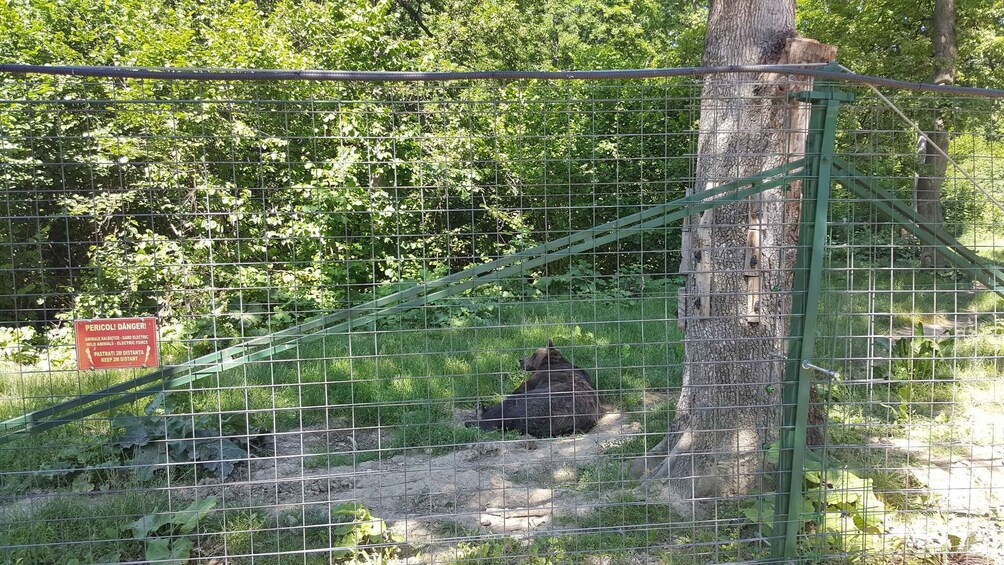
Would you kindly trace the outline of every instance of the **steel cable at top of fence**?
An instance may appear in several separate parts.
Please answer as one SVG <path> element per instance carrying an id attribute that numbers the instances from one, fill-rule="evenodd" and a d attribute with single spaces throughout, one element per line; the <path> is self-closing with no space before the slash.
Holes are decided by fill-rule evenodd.
<path id="1" fill-rule="evenodd" d="M 478 80 L 514 81 L 521 80 L 616 80 L 647 79 L 732 73 L 772 73 L 796 75 L 908 90 L 968 95 L 989 98 L 1004 98 L 1004 89 L 994 89 L 943 85 L 893 79 L 850 72 L 845 67 L 830 64 L 774 65 L 738 65 L 649 69 L 590 70 L 580 71 L 477 71 L 455 72 L 365 71 L 270 69 L 212 69 L 153 67 L 118 67 L 67 65 L 0 64 L 0 73 L 57 75 L 83 77 L 180 80 L 265 81 L 295 80 L 304 81 L 383 82 L 432 82 Z"/>

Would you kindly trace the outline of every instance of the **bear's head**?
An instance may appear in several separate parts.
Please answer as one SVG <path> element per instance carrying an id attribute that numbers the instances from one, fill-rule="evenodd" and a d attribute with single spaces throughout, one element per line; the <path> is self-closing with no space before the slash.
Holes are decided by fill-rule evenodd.
<path id="1" fill-rule="evenodd" d="M 525 371 L 532 372 L 549 369 L 552 364 L 557 365 L 560 361 L 562 365 L 568 363 L 559 350 L 555 348 L 552 340 L 548 339 L 547 347 L 537 349 L 533 354 L 520 360 L 520 368 Z"/>

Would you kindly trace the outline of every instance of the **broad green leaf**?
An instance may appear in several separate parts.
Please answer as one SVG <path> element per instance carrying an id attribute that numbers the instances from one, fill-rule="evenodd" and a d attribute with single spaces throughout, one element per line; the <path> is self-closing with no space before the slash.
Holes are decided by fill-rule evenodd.
<path id="1" fill-rule="evenodd" d="M 151 416 L 159 409 L 164 405 L 166 394 L 162 391 L 157 393 L 151 401 L 145 406 L 144 411 L 147 416 Z"/>
<path id="2" fill-rule="evenodd" d="M 189 560 L 193 544 L 191 540 L 187 538 L 155 538 L 147 542 L 145 556 L 148 561 L 166 565 L 185 565 Z"/>
<path id="3" fill-rule="evenodd" d="M 883 524 L 883 514 L 878 512 L 855 512 L 853 515 L 853 519 L 856 527 L 863 532 L 876 533 L 881 533 L 881 529 Z"/>
<path id="4" fill-rule="evenodd" d="M 821 516 L 820 525 L 822 530 L 831 533 L 837 534 L 842 536 L 858 531 L 852 519 L 842 511 L 836 510 L 823 512 Z"/>
<path id="5" fill-rule="evenodd" d="M 171 540 L 168 538 L 155 538 L 147 541 L 145 555 L 147 561 L 161 563 L 171 559 L 171 549 L 170 544 Z"/>
<path id="6" fill-rule="evenodd" d="M 139 446 L 143 446 L 150 442 L 152 438 L 148 423 L 150 418 L 141 416 L 123 415 L 114 417 L 111 425 L 115 428 L 122 428 L 123 430 L 114 444 L 126 449 Z"/>
<path id="7" fill-rule="evenodd" d="M 171 523 L 171 513 L 160 513 L 155 510 L 154 513 L 145 515 L 130 524 L 127 528 L 132 530 L 134 539 L 145 539 L 158 532 L 164 526 Z"/>
<path id="8" fill-rule="evenodd" d="M 751 504 L 740 509 L 751 523 L 758 524 L 763 528 L 765 532 L 771 532 L 775 515 L 774 508 L 774 499 L 769 495 L 765 495 L 753 500 Z"/>
<path id="9" fill-rule="evenodd" d="M 82 472 L 73 479 L 71 487 L 73 492 L 90 492 L 95 489 L 95 485 L 91 482 L 91 478 L 89 472 Z"/>
<path id="10" fill-rule="evenodd" d="M 128 461 L 128 465 L 135 467 L 136 476 L 141 480 L 147 481 L 153 479 L 156 471 L 166 467 L 168 463 L 167 445 L 162 442 L 158 442 L 137 448 L 133 451 L 133 455 Z"/>
<path id="11" fill-rule="evenodd" d="M 233 471 L 235 465 L 234 461 L 244 459 L 248 457 L 247 451 L 229 439 L 208 439 L 196 441 L 195 446 L 194 458 L 211 471 L 215 471 L 218 477 L 225 478 Z"/>
<path id="12" fill-rule="evenodd" d="M 198 501 L 195 501 L 186 508 L 173 514 L 170 522 L 176 527 L 178 532 L 183 533 L 191 533 L 197 526 L 199 521 L 207 515 L 217 505 L 217 499 L 214 495 Z"/>

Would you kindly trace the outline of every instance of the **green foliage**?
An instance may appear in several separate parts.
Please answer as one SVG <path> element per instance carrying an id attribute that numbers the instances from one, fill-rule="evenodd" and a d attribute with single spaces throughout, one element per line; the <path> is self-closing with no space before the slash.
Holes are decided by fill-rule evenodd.
<path id="1" fill-rule="evenodd" d="M 49 497 L 43 504 L 11 506 L 7 511 L 11 513 L 8 526 L 0 530 L 0 562 L 7 563 L 78 565 L 98 563 L 144 562 L 145 541 L 130 537 L 131 523 L 135 518 L 148 514 L 156 506 L 165 507 L 169 504 L 165 493 L 150 491 L 139 497 L 135 493 L 97 494 L 85 497 L 77 495 Z M 74 542 L 72 551 L 67 551 L 67 542 Z"/>
<path id="2" fill-rule="evenodd" d="M 897 420 L 906 421 L 909 417 L 913 402 L 920 383 L 930 383 L 939 378 L 949 381 L 952 377 L 952 367 L 950 363 L 938 363 L 945 355 L 945 349 L 950 348 L 954 342 L 953 336 L 933 337 L 925 336 L 923 324 L 914 324 L 913 335 L 896 338 L 882 338 L 876 342 L 876 352 L 882 355 L 883 351 L 890 357 L 888 378 L 895 383 L 894 393 L 899 400 L 896 410 Z"/>
<path id="3" fill-rule="evenodd" d="M 355 564 L 360 563 L 380 563 L 385 560 L 394 558 L 400 551 L 399 544 L 401 540 L 391 533 L 383 520 L 373 516 L 368 509 L 361 505 L 347 502 L 332 509 L 332 542 L 331 557 L 335 563 Z"/>
<path id="4" fill-rule="evenodd" d="M 573 2 L 510 0 L 493 0 L 486 2 L 460 0 L 445 3 L 431 13 L 432 47 L 440 53 L 445 66 L 450 69 L 515 70 L 555 70 L 671 67 L 698 64 L 703 46 L 706 12 L 704 7 L 690 2 L 639 0 L 578 0 Z"/>
<path id="5" fill-rule="evenodd" d="M 118 415 L 111 419 L 113 439 L 98 435 L 84 435 L 77 441 L 59 448 L 51 459 L 41 466 L 40 477 L 49 481 L 52 486 L 68 487 L 77 492 L 106 490 L 115 485 L 132 481 L 147 482 L 154 480 L 157 471 L 166 469 L 170 464 L 196 463 L 222 479 L 231 474 L 236 462 L 248 458 L 248 451 L 234 440 L 224 437 L 224 430 L 233 428 L 233 424 L 225 419 L 203 414 L 175 414 L 174 402 L 168 396 L 158 395 L 147 407 L 145 415 Z"/>
<path id="6" fill-rule="evenodd" d="M 696 100 L 691 88 L 644 82 L 479 84 L 406 86 L 287 83 L 220 84 L 76 80 L 42 77 L 0 84 L 6 100 L 56 101 L 70 110 L 56 113 L 36 104 L 10 103 L 0 113 L 5 138 L 0 157 L 0 180 L 21 198 L 9 200 L 11 222 L 0 227 L 2 240 L 34 244 L 12 246 L 0 269 L 0 309 L 22 312 L 24 322 L 121 315 L 153 315 L 182 325 L 185 339 L 262 335 L 315 315 L 374 297 L 384 285 L 419 280 L 427 272 L 448 272 L 543 241 L 552 233 L 578 229 L 684 194 L 694 139 L 669 133 L 691 131 Z M 5 4 L 0 10 L 0 55 L 5 60 L 41 64 L 93 64 L 373 70 L 572 69 L 663 67 L 699 64 L 706 14 L 704 6 L 673 0 L 582 0 L 574 2 L 507 0 L 417 3 L 412 14 L 391 0 L 236 2 L 220 3 L 69 0 Z M 841 59 L 861 71 L 913 79 L 927 78 L 930 43 L 925 34 L 930 5 L 890 1 L 867 9 L 803 0 L 798 8 L 801 33 L 840 45 Z M 535 274 L 534 289 L 546 293 L 632 292 L 608 277 L 635 272 L 671 272 L 676 259 L 624 252 L 677 248 L 678 234 L 670 231 L 599 250 L 592 265 L 559 262 Z M 999 78 L 1001 2 L 960 2 L 961 75 L 991 86 Z M 987 212 L 964 182 L 946 188 L 946 216 L 952 222 Z M 911 150 L 890 133 L 879 143 L 891 157 L 878 165 L 902 174 L 910 168 Z M 431 101 L 462 102 L 441 113 Z M 32 354 L 24 350 L 17 362 L 32 362 Z M 35 326 L 38 343 L 48 338 Z M 862 142 L 876 148 L 876 135 Z M 418 209 L 444 213 L 407 214 Z M 340 143 L 313 143 L 335 137 Z"/>
<path id="7" fill-rule="evenodd" d="M 978 189 L 988 190 L 1000 200 L 999 190 L 995 189 L 1004 181 L 1004 175 L 995 164 L 1004 158 L 1004 146 L 993 136 L 960 132 L 952 141 L 953 152 L 966 174 L 977 181 L 979 188 L 975 187 L 971 181 L 960 174 L 943 185 L 942 194 L 946 223 L 977 227 L 992 230 L 992 226 L 1004 223 L 1004 209 L 997 205 L 990 205 L 985 195 Z M 991 117 L 1000 120 L 999 113 L 993 113 Z M 999 130 L 1001 124 L 995 122 L 992 127 Z M 971 131 L 980 132 L 979 128 L 974 125 Z M 1004 49 L 1004 38 L 1000 41 Z M 965 243 L 970 244 L 970 240 L 966 239 Z"/>
<path id="8" fill-rule="evenodd" d="M 207 390 L 193 395 L 193 411 L 234 411 L 260 407 L 297 408 L 253 413 L 249 417 L 254 426 L 286 428 L 344 419 L 354 426 L 397 426 L 406 414 L 423 422 L 447 419 L 447 407 L 473 408 L 477 400 L 493 403 L 518 386 L 528 375 L 519 369 L 518 360 L 551 337 L 576 364 L 590 368 L 605 402 L 637 408 L 642 403 L 638 391 L 648 388 L 667 388 L 679 383 L 682 371 L 682 333 L 665 313 L 675 311 L 675 291 L 599 303 L 593 307 L 569 309 L 567 302 L 495 302 L 492 324 L 471 323 L 466 299 L 461 308 L 444 307 L 442 316 L 463 316 L 440 327 L 416 325 L 417 330 L 358 331 L 350 335 L 334 335 L 261 364 L 254 364 L 221 374 L 219 382 L 206 383 Z M 621 343 L 612 343 L 611 335 L 620 335 Z M 632 325 L 619 322 L 623 318 L 636 321 Z M 452 432 L 443 430 L 443 437 L 452 437 Z M 272 387 L 253 386 L 268 382 Z"/>
<path id="9" fill-rule="evenodd" d="M 890 542 L 885 536 L 885 522 L 891 512 L 877 496 L 871 479 L 865 479 L 832 458 L 823 458 L 807 448 L 804 463 L 800 521 L 803 531 L 802 550 L 810 554 L 835 550 L 848 554 L 853 559 L 863 559 L 869 552 L 888 548 Z M 774 497 L 772 493 L 751 498 L 742 509 L 743 515 L 769 536 L 773 528 L 776 510 Z M 779 447 L 775 442 L 768 451 L 767 460 L 776 467 L 779 460 Z"/>
<path id="10" fill-rule="evenodd" d="M 0 84 L 6 99 L 57 102 L 72 110 L 60 113 L 35 104 L 9 104 L 0 113 L 6 135 L 0 157 L 0 180 L 19 198 L 8 202 L 11 221 L 0 227 L 0 239 L 34 244 L 13 246 L 0 274 L 0 309 L 22 312 L 25 323 L 120 315 L 156 315 L 165 322 L 182 325 L 181 339 L 203 342 L 196 349 L 226 344 L 225 337 L 267 334 L 314 315 L 373 298 L 385 285 L 422 279 L 427 271 L 445 273 L 538 243 L 552 233 L 580 229 L 683 193 L 686 175 L 692 142 L 685 137 L 641 133 L 690 128 L 690 91 L 657 84 L 497 84 L 364 86 L 332 83 L 139 83 L 42 77 Z M 127 0 L 5 4 L 0 11 L 0 55 L 4 60 L 43 64 L 94 64 L 370 70 L 480 68 L 613 68 L 691 64 L 699 59 L 705 10 L 690 3 L 631 0 L 531 3 L 516 1 L 420 3 L 418 20 L 390 0 L 205 3 L 186 0 L 163 5 Z M 602 255 L 597 267 L 604 276 L 632 268 L 664 273 L 675 266 L 664 257 L 630 257 L 623 252 L 649 246 L 676 248 L 676 235 L 642 234 L 637 242 Z M 563 274 L 568 264 L 555 264 L 539 275 L 545 279 Z M 463 102 L 442 113 L 423 101 Z M 555 177 L 571 188 L 566 194 L 547 188 Z M 340 143 L 314 143 L 319 138 L 338 138 Z M 506 32 L 487 32 L 504 21 Z M 498 99 L 522 101 L 499 106 Z M 17 362 L 32 362 L 29 351 Z M 621 99 L 633 100 L 628 113 Z"/>
<path id="11" fill-rule="evenodd" d="M 907 0 L 885 0 L 861 7 L 848 3 L 823 0 L 798 0 L 796 10 L 797 28 L 802 35 L 839 46 L 838 60 L 857 72 L 906 80 L 930 82 L 933 70 L 930 31 L 934 2 L 911 2 Z M 1001 63 L 1004 59 L 1004 36 L 1001 24 L 1004 19 L 1004 1 L 960 0 L 956 2 L 959 57 L 957 84 L 996 88 L 1004 84 Z"/>
<path id="12" fill-rule="evenodd" d="M 75 492 L 89 492 L 99 489 L 107 489 L 120 479 L 123 456 L 121 450 L 108 445 L 106 438 L 92 435 L 84 435 L 72 444 L 57 449 L 49 461 L 40 466 L 39 478 L 53 486 L 60 487 L 68 487 Z"/>
<path id="13" fill-rule="evenodd" d="M 507 565 L 515 561 L 515 556 L 519 556 L 518 563 L 532 565 L 546 565 L 563 562 L 558 556 L 553 556 L 543 547 L 541 542 L 526 544 L 512 537 L 502 537 L 476 542 L 460 542 L 456 549 L 457 557 L 455 561 L 459 564 Z"/>
<path id="14" fill-rule="evenodd" d="M 885 0 L 864 6 L 826 0 L 798 0 L 796 14 L 799 34 L 838 46 L 838 61 L 855 72 L 912 81 L 933 83 L 934 64 L 931 31 L 935 1 L 915 2 L 904 0 Z M 929 131 L 937 110 L 951 134 L 950 146 L 944 148 L 958 165 L 980 184 L 981 192 L 951 164 L 940 192 L 946 230 L 957 236 L 968 227 L 992 225 L 1001 221 L 1003 212 L 982 191 L 993 194 L 1000 175 L 993 156 L 1001 154 L 996 132 L 1001 129 L 1001 114 L 985 99 L 900 91 L 891 100 L 918 126 Z M 847 132 L 869 130 L 865 135 L 845 135 L 840 144 L 850 149 L 850 154 L 881 148 L 883 158 L 868 160 L 867 170 L 907 203 L 913 201 L 913 176 L 921 172 L 917 157 L 916 137 L 910 125 L 891 114 L 880 125 L 872 112 L 858 113 L 854 104 L 841 114 L 841 129 Z M 988 88 L 1004 87 L 1004 1 L 960 0 L 955 2 L 958 57 L 955 84 Z M 849 199 L 836 198 L 832 206 L 837 218 L 857 218 L 863 232 L 857 240 L 859 252 L 874 251 L 860 248 L 862 244 L 886 245 L 899 238 L 891 233 L 875 233 L 880 223 L 873 209 Z M 913 237 L 893 243 L 904 247 L 920 245 Z M 897 252 L 897 259 L 909 258 L 909 253 Z M 872 95 L 861 88 L 866 100 Z M 845 194 L 837 187 L 835 195 Z"/>
<path id="15" fill-rule="evenodd" d="M 188 562 L 193 544 L 190 534 L 194 532 L 203 518 L 216 506 L 217 501 L 216 497 L 211 496 L 204 499 L 195 501 L 183 510 L 172 512 L 155 512 L 142 516 L 122 530 L 132 532 L 133 539 L 142 540 L 145 544 L 145 557 L 146 561 L 176 565 L 182 565 Z"/>
<path id="16" fill-rule="evenodd" d="M 247 450 L 236 442 L 223 436 L 224 429 L 232 427 L 229 422 L 214 415 L 200 414 L 185 415 L 176 413 L 170 395 L 160 394 L 148 405 L 143 416 L 125 415 L 117 416 L 111 421 L 116 438 L 111 445 L 121 448 L 128 458 L 128 464 L 136 467 L 140 479 L 150 480 L 157 469 L 166 467 L 169 463 L 196 462 L 222 479 L 228 477 L 234 469 L 235 462 L 249 457 Z"/>
<path id="17" fill-rule="evenodd" d="M 33 347 L 31 342 L 35 337 L 36 333 L 33 327 L 10 327 L 0 326 L 0 361 L 4 361 L 22 364 L 36 364 L 40 359 L 39 352 Z"/>
<path id="18" fill-rule="evenodd" d="M 186 506 L 173 511 L 160 512 L 160 508 L 173 507 L 166 497 L 154 492 L 148 492 L 141 496 L 131 493 L 104 494 L 85 497 L 78 496 L 54 497 L 27 510 L 0 533 L 0 561 L 7 563 L 57 563 L 67 565 L 79 565 L 90 563 L 149 562 L 183 564 L 190 561 L 195 535 L 206 536 L 211 530 L 211 513 L 217 502 L 216 496 L 195 500 Z M 65 543 L 74 543 L 72 551 L 67 551 Z"/>
<path id="19" fill-rule="evenodd" d="M 645 292 L 658 292 L 676 288 L 683 285 L 685 281 L 684 277 L 655 277 L 645 273 L 644 265 L 640 264 L 625 265 L 612 274 L 604 274 L 602 268 L 597 268 L 593 261 L 585 259 L 571 260 L 566 272 L 552 274 L 544 271 L 534 276 L 530 285 L 531 289 L 530 296 L 538 298 L 560 296 L 569 296 L 616 300 L 641 296 Z"/>

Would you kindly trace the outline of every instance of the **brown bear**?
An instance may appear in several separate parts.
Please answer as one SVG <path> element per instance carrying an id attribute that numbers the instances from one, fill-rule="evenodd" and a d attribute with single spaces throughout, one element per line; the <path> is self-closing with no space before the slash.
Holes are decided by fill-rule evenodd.
<path id="1" fill-rule="evenodd" d="M 596 423 L 599 416 L 599 398 L 588 373 L 567 361 L 549 338 L 547 347 L 538 349 L 534 354 L 520 361 L 520 369 L 534 373 L 500 404 L 483 410 L 479 403 L 477 420 L 465 424 L 470 427 L 478 426 L 486 430 L 500 429 L 517 431 L 537 437 L 551 437 L 590 430 Z"/>

